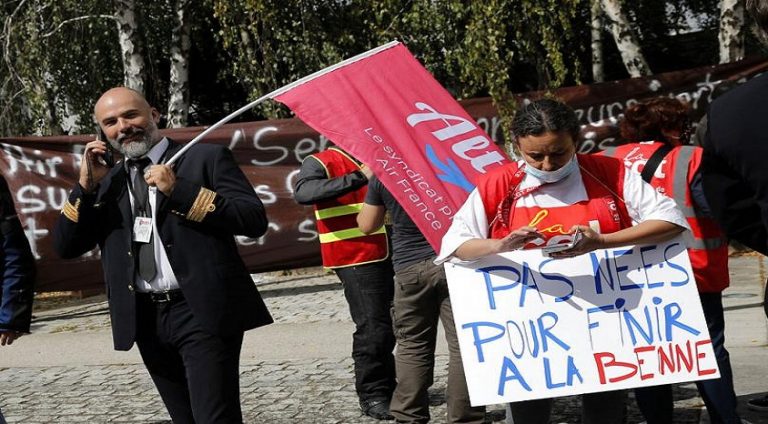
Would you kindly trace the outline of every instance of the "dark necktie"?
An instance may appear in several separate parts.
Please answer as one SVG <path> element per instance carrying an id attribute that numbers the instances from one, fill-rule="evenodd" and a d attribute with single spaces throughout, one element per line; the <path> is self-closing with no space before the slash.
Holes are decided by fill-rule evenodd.
<path id="1" fill-rule="evenodd" d="M 152 218 L 151 209 L 149 201 L 148 186 L 144 178 L 144 170 L 151 164 L 151 160 L 145 157 L 140 159 L 134 160 L 131 165 L 135 170 L 133 178 L 134 214 L 134 218 L 141 216 Z M 154 250 L 153 231 L 147 243 L 135 243 L 137 252 L 136 257 L 136 268 L 140 277 L 148 282 L 152 280 L 156 273 L 156 268 Z"/>

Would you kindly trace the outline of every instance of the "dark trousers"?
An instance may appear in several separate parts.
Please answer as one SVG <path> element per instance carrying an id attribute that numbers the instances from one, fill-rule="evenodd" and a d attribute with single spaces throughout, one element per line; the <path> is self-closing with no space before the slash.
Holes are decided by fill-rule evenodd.
<path id="1" fill-rule="evenodd" d="M 734 391 L 732 371 L 729 358 L 729 354 L 724 345 L 725 341 L 724 333 L 725 325 L 721 293 L 699 293 L 704 314 L 715 355 L 721 375 L 718 379 L 705 380 L 696 382 L 697 388 L 705 403 L 712 424 L 726 423 L 731 424 L 737 424 L 741 421 L 736 411 L 737 405 L 737 399 Z M 662 385 L 635 389 L 635 394 L 638 406 L 649 424 L 665 424 L 673 422 L 673 404 L 672 389 L 670 385 Z"/>
<path id="2" fill-rule="evenodd" d="M 350 314 L 356 326 L 353 336 L 352 358 L 354 362 L 355 386 L 360 401 L 373 400 L 389 400 L 395 387 L 395 369 L 393 351 L 395 343 L 390 314 L 394 291 L 392 263 L 388 260 L 373 263 L 335 269 L 337 275 L 343 284 L 344 294 L 349 306 Z"/>
<path id="3" fill-rule="evenodd" d="M 184 298 L 165 303 L 153 303 L 143 295 L 137 295 L 138 316 L 137 343 L 142 358 L 165 404 L 174 424 L 213 423 L 242 424 L 239 394 L 239 359 L 243 333 L 227 339 L 203 332 Z"/>
<path id="4" fill-rule="evenodd" d="M 763 304 L 764 312 L 767 318 L 768 318 L 768 280 L 766 280 L 764 292 L 764 300 Z"/>
<path id="5" fill-rule="evenodd" d="M 581 395 L 582 407 L 581 424 L 621 424 L 625 421 L 626 409 L 626 390 L 591 393 Z M 507 422 L 517 424 L 549 424 L 553 402 L 552 398 L 533 400 L 509 403 L 508 416 Z"/>

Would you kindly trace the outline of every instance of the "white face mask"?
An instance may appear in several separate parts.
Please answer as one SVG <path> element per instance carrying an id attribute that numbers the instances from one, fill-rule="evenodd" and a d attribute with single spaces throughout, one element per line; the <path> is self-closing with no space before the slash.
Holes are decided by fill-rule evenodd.
<path id="1" fill-rule="evenodd" d="M 574 154 L 568 163 L 557 170 L 549 171 L 540 170 L 531 165 L 526 162 L 525 172 L 546 183 L 553 183 L 561 180 L 565 178 L 578 168 L 578 164 L 576 160 L 576 155 Z"/>

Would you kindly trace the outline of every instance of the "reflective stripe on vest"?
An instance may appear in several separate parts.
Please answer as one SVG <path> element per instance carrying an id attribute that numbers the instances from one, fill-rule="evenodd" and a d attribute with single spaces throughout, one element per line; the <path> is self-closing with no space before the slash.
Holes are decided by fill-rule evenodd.
<path id="1" fill-rule="evenodd" d="M 695 210 L 686 204 L 686 195 L 688 184 L 688 167 L 687 165 L 690 161 L 694 151 L 693 146 L 681 146 L 677 161 L 677 163 L 686 166 L 677 166 L 676 171 L 673 176 L 673 185 L 674 199 L 678 207 L 687 219 L 692 218 L 696 218 Z M 723 238 L 708 238 L 704 239 L 698 238 L 692 235 L 689 247 L 693 249 L 706 250 L 711 250 L 716 249 L 722 246 L 724 242 Z"/>
<path id="2" fill-rule="evenodd" d="M 358 228 L 355 216 L 361 211 L 367 190 L 367 186 L 361 186 L 335 198 L 318 201 L 314 206 L 321 254 L 323 261 L 323 266 L 332 269 L 350 266 L 366 264 L 386 260 L 389 254 L 387 235 L 383 227 L 368 235 L 362 233 Z M 325 151 L 312 155 L 325 169 L 327 178 L 335 178 L 360 170 L 360 165 L 346 153 L 333 147 Z"/>
<path id="3" fill-rule="evenodd" d="M 320 243 L 327 243 L 339 241 L 347 240 L 360 237 L 365 237 L 370 235 L 379 234 L 384 234 L 386 231 L 384 226 L 383 226 L 374 232 L 369 234 L 366 234 L 356 228 L 342 230 L 334 232 L 319 234 L 319 239 Z"/>
<path id="4" fill-rule="evenodd" d="M 359 213 L 362 209 L 364 203 L 358 203 L 354 204 L 344 205 L 322 209 L 315 210 L 315 215 L 316 219 L 326 219 L 341 216 L 355 214 Z"/>

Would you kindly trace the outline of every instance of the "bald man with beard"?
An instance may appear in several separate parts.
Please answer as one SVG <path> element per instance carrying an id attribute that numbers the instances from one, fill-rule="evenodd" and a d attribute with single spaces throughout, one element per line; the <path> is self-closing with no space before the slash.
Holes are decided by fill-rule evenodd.
<path id="1" fill-rule="evenodd" d="M 136 343 L 143 360 L 174 423 L 242 423 L 239 396 L 239 358 L 244 331 L 271 323 L 272 319 L 238 253 L 234 236 L 260 237 L 266 232 L 267 222 L 264 207 L 228 149 L 220 145 L 196 144 L 171 166 L 164 164 L 182 146 L 160 135 L 158 129 L 159 113 L 136 91 L 119 86 L 105 92 L 95 104 L 95 117 L 108 140 L 95 140 L 86 144 L 77 185 L 73 188 L 58 220 L 54 234 L 56 250 L 62 258 L 75 258 L 97 247 L 101 249 L 115 350 L 128 350 Z M 126 158 L 110 168 L 103 158 L 108 148 L 107 143 Z"/>

